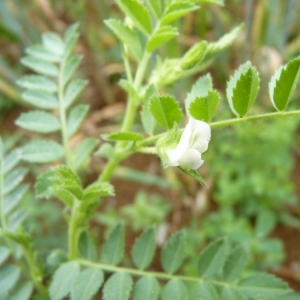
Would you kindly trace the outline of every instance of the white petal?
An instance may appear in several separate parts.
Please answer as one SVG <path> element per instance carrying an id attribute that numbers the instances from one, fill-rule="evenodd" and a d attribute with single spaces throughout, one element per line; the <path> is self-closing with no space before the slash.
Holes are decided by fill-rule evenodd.
<path id="1" fill-rule="evenodd" d="M 201 153 L 194 149 L 189 149 L 185 151 L 178 161 L 179 165 L 184 168 L 191 169 L 197 169 L 202 165 L 204 161 L 201 158 Z"/>
<path id="2" fill-rule="evenodd" d="M 195 149 L 201 153 L 205 152 L 208 148 L 209 141 L 208 143 L 208 141 L 203 139 L 200 139 L 195 142 L 194 143 L 191 148 L 191 149 Z"/>
<path id="3" fill-rule="evenodd" d="M 193 141 L 194 139 L 194 137 L 205 139 L 205 140 L 210 141 L 211 137 L 211 131 L 210 126 L 206 123 L 202 121 L 196 120 L 191 118 L 190 121 L 192 129 Z"/>

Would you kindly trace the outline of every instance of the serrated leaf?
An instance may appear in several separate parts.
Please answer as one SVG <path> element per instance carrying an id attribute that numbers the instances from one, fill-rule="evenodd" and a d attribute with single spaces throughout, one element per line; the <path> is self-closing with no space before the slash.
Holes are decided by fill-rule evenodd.
<path id="1" fill-rule="evenodd" d="M 68 82 L 74 74 L 77 69 L 78 68 L 83 57 L 80 55 L 72 55 L 66 62 L 62 78 L 62 81 L 63 85 L 67 84 Z"/>
<path id="2" fill-rule="evenodd" d="M 103 257 L 106 263 L 113 265 L 116 265 L 120 263 L 124 255 L 124 249 L 125 245 L 124 238 L 124 228 L 122 224 L 118 224 L 113 230 L 108 237 L 103 247 Z"/>
<path id="3" fill-rule="evenodd" d="M 229 286 L 226 286 L 222 287 L 220 295 L 220 300 L 246 300 L 246 298 L 238 291 L 233 287 L 233 288 Z"/>
<path id="4" fill-rule="evenodd" d="M 27 48 L 25 52 L 32 57 L 33 57 L 39 60 L 52 63 L 56 63 L 60 62 L 61 58 L 61 57 L 54 54 L 50 52 L 42 45 L 38 45 L 40 44 L 36 45 L 33 45 L 28 48 Z"/>
<path id="5" fill-rule="evenodd" d="M 4 177 L 4 187 L 2 191 L 1 190 L 2 194 L 6 195 L 15 189 L 22 181 L 28 172 L 28 169 L 23 167 L 19 167 L 14 169 Z"/>
<path id="6" fill-rule="evenodd" d="M 57 117 L 56 117 L 49 113 L 42 111 L 29 111 L 31 112 L 23 113 L 19 116 L 15 122 L 19 127 L 29 130 L 42 133 L 48 133 L 58 131 L 60 128 L 60 123 Z"/>
<path id="7" fill-rule="evenodd" d="M 155 95 L 151 97 L 150 102 L 150 111 L 155 119 L 160 125 L 166 129 L 171 129 L 174 125 L 174 123 L 180 123 L 182 119 L 182 112 L 177 101 L 172 96 L 168 95 L 161 96 Z"/>
<path id="8" fill-rule="evenodd" d="M 56 33 L 48 32 L 50 33 L 46 33 L 42 34 L 42 38 L 43 46 L 50 52 L 54 54 L 59 56 L 63 55 L 65 48 L 65 46 L 63 41 Z"/>
<path id="9" fill-rule="evenodd" d="M 192 295 L 191 300 L 219 300 L 219 297 L 217 292 L 215 288 L 210 284 L 205 282 L 206 283 L 198 283 L 194 289 L 192 293 Z M 234 299 L 229 299 L 232 300 Z"/>
<path id="10" fill-rule="evenodd" d="M 3 210 L 4 214 L 7 214 L 11 212 L 18 204 L 24 195 L 27 191 L 29 187 L 29 185 L 21 185 L 19 183 L 17 187 L 13 189 L 13 191 L 4 197 L 4 201 Z"/>
<path id="11" fill-rule="evenodd" d="M 89 201 L 100 198 L 100 197 L 109 196 L 113 196 L 114 194 L 114 187 L 110 184 L 108 182 L 104 182 L 98 183 L 100 182 L 96 182 L 89 185 L 89 186 L 85 188 L 83 195 L 83 201 Z"/>
<path id="12" fill-rule="evenodd" d="M 207 42 L 206 41 L 202 41 L 196 44 L 192 47 L 188 51 L 183 57 L 181 61 L 180 67 L 184 70 L 186 70 L 190 69 L 194 67 L 204 58 L 206 51 L 207 46 Z"/>
<path id="13" fill-rule="evenodd" d="M 89 108 L 89 106 L 87 105 L 80 104 L 76 106 L 75 106 L 71 109 L 67 119 L 67 133 L 68 137 L 71 137 L 78 129 L 84 120 L 88 112 Z"/>
<path id="14" fill-rule="evenodd" d="M 113 146 L 112 145 L 108 143 L 103 143 L 99 149 L 98 149 L 94 155 L 99 156 L 101 156 L 110 159 L 110 158 L 114 159 L 118 157 L 117 156 L 115 153 L 115 150 Z"/>
<path id="15" fill-rule="evenodd" d="M 163 268 L 167 273 L 173 273 L 177 271 L 180 267 L 182 264 L 185 257 L 185 236 L 183 231 L 180 231 L 170 237 L 167 242 L 164 246 L 161 253 L 161 260 Z"/>
<path id="16" fill-rule="evenodd" d="M 21 96 L 24 101 L 38 108 L 47 109 L 54 109 L 58 108 L 58 101 L 55 95 L 44 91 L 42 90 L 29 90 L 24 92 Z"/>
<path id="17" fill-rule="evenodd" d="M 120 20 L 113 19 L 109 19 L 104 21 L 105 23 L 121 41 L 129 48 L 132 53 L 136 58 L 139 62 L 141 59 L 143 54 L 141 44 L 138 38 L 134 32 L 128 27 L 123 24 Z"/>
<path id="18" fill-rule="evenodd" d="M 155 15 L 158 18 L 160 18 L 162 11 L 162 7 L 161 0 L 147 0 L 144 2 L 146 2 L 150 9 Z"/>
<path id="19" fill-rule="evenodd" d="M 141 114 L 141 118 L 143 126 L 145 130 L 149 135 L 153 135 L 156 124 L 156 122 L 151 113 L 149 107 L 150 100 L 152 96 L 156 93 L 155 87 L 152 85 L 150 86 L 149 86 L 146 92 L 145 98 L 142 107 Z"/>
<path id="20" fill-rule="evenodd" d="M 2 169 L 2 174 L 4 175 L 17 165 L 21 158 L 21 149 L 17 148 L 16 148 L 6 155 L 4 158 Z"/>
<path id="21" fill-rule="evenodd" d="M 10 214 L 7 223 L 7 231 L 10 232 L 16 232 L 16 231 L 24 220 L 26 219 L 28 215 L 28 211 L 23 210 L 19 209 L 20 210 L 15 210 L 14 212 Z"/>
<path id="22" fill-rule="evenodd" d="M 153 227 L 151 227 L 142 233 L 135 241 L 134 245 L 132 249 L 132 256 L 134 264 L 137 268 L 142 270 L 147 268 L 151 263 L 153 259 L 153 257 L 155 253 L 155 231 Z"/>
<path id="23" fill-rule="evenodd" d="M 147 45 L 146 49 L 148 52 L 152 52 L 160 46 L 165 43 L 179 34 L 176 27 L 175 27 L 167 25 L 161 27 L 156 31 L 154 33 L 149 39 Z"/>
<path id="24" fill-rule="evenodd" d="M 25 66 L 39 74 L 53 77 L 57 76 L 59 74 L 59 70 L 54 64 L 47 62 L 41 61 L 31 56 L 28 56 L 21 59 L 21 63 Z"/>
<path id="25" fill-rule="evenodd" d="M 235 280 L 241 273 L 245 267 L 247 262 L 247 254 L 245 250 L 242 246 L 239 246 L 232 250 L 225 262 L 223 270 L 223 280 L 226 281 L 230 282 Z"/>
<path id="26" fill-rule="evenodd" d="M 10 252 L 8 248 L 3 246 L 0 246 L 0 266 L 9 256 Z"/>
<path id="27" fill-rule="evenodd" d="M 255 225 L 255 234 L 256 234 L 258 238 L 263 238 L 270 234 L 271 232 L 275 227 L 277 222 L 277 218 L 276 217 L 270 210 L 261 210 L 258 215 Z"/>
<path id="28" fill-rule="evenodd" d="M 72 79 L 67 86 L 64 96 L 64 107 L 65 109 L 72 105 L 76 98 L 82 91 L 86 86 L 88 82 L 86 80 L 76 79 Z"/>
<path id="29" fill-rule="evenodd" d="M 38 198 L 44 198 L 48 199 L 53 196 L 54 196 L 54 194 L 52 190 L 52 184 L 51 177 L 53 177 L 54 173 L 53 169 L 51 169 L 38 175 L 34 188 L 35 188 L 35 196 Z"/>
<path id="30" fill-rule="evenodd" d="M 151 276 L 146 276 L 142 277 L 135 283 L 133 291 L 133 300 L 142 300 L 140 299 L 147 300 L 156 300 L 158 297 L 160 290 L 160 286 L 156 278 Z"/>
<path id="31" fill-rule="evenodd" d="M 80 267 L 78 263 L 74 261 L 73 261 L 62 264 L 59 268 L 58 268 L 54 274 L 49 290 L 51 300 L 60 300 L 65 297 L 69 295 L 74 284 L 80 271 Z"/>
<path id="32" fill-rule="evenodd" d="M 237 288 L 242 295 L 248 297 L 257 299 L 261 298 L 265 300 L 270 300 L 284 295 L 290 292 L 287 284 L 280 279 L 270 274 L 256 274 L 252 275 L 240 282 Z"/>
<path id="33" fill-rule="evenodd" d="M 90 156 L 93 151 L 97 145 L 99 141 L 98 139 L 94 138 L 85 138 L 76 148 L 74 158 L 74 166 L 73 164 L 74 169 L 79 169 L 85 162 Z"/>
<path id="34" fill-rule="evenodd" d="M 255 67 L 253 67 L 249 61 L 242 65 L 236 70 L 234 74 L 230 79 L 227 85 L 226 91 L 226 95 L 231 109 L 233 113 L 237 116 L 245 116 L 249 110 L 253 103 L 257 95 L 259 88 L 259 74 Z"/>
<path id="35" fill-rule="evenodd" d="M 5 265 L 7 266 L 3 266 L 0 270 L 0 298 L 6 299 L 5 298 L 7 297 L 5 297 L 8 293 L 11 290 L 18 280 L 20 276 L 20 271 L 18 267 L 14 265 Z"/>
<path id="36" fill-rule="evenodd" d="M 116 132 L 118 133 L 114 133 L 107 135 L 102 135 L 102 137 L 104 140 L 113 141 L 140 141 L 144 138 L 143 137 L 141 134 L 132 132 Z"/>
<path id="37" fill-rule="evenodd" d="M 129 298 L 133 283 L 131 276 L 127 273 L 122 272 L 118 272 L 114 274 L 106 281 L 106 282 L 103 289 L 103 299 L 106 300 L 128 300 Z"/>
<path id="38" fill-rule="evenodd" d="M 28 75 L 24 76 L 18 80 L 17 79 L 17 84 L 22 87 L 26 89 L 43 91 L 52 93 L 57 91 L 57 87 L 56 83 L 49 78 L 41 75 Z"/>
<path id="39" fill-rule="evenodd" d="M 104 279 L 103 271 L 101 269 L 97 268 L 89 267 L 80 272 L 79 276 L 78 276 L 74 282 L 74 284 L 71 293 L 71 299 L 74 300 L 89 300 L 95 295 L 102 284 Z"/>
<path id="40" fill-rule="evenodd" d="M 294 59 L 289 61 L 289 63 L 279 68 L 272 77 L 269 84 L 269 92 L 272 103 L 275 108 L 280 111 L 284 111 L 288 104 L 292 94 L 296 86 L 298 79 L 300 68 L 300 57 Z"/>
<path id="41" fill-rule="evenodd" d="M 193 3 L 190 2 L 192 1 L 187 1 L 181 0 L 183 1 L 171 3 L 167 8 L 166 8 L 161 20 L 161 25 L 165 25 L 177 19 L 182 17 L 190 12 L 195 10 L 199 7 Z"/>
<path id="42" fill-rule="evenodd" d="M 220 239 L 213 242 L 206 247 L 200 254 L 198 261 L 198 275 L 205 278 L 213 278 L 216 274 L 220 272 L 227 256 L 229 248 L 228 241 L 225 239 Z"/>
<path id="43" fill-rule="evenodd" d="M 208 185 L 207 184 L 202 177 L 198 174 L 197 170 L 189 169 L 190 170 L 186 169 L 182 168 L 183 167 L 178 167 L 178 169 L 179 169 L 184 173 L 189 176 L 190 176 L 196 180 L 202 185 L 207 188 L 208 188 Z"/>
<path id="44" fill-rule="evenodd" d="M 162 300 L 171 300 L 169 299 L 176 300 L 187 300 L 188 298 L 188 291 L 186 286 L 182 281 L 175 279 L 173 279 L 169 281 L 168 282 L 164 287 L 162 293 Z"/>
<path id="45" fill-rule="evenodd" d="M 206 96 L 198 97 L 192 102 L 191 103 L 189 108 L 189 112 L 191 116 L 198 120 L 201 120 L 208 123 L 210 122 L 216 109 L 219 102 L 220 97 L 217 91 L 215 90 L 210 90 Z"/>
<path id="46" fill-rule="evenodd" d="M 135 26 L 145 34 L 148 35 L 151 33 L 152 29 L 150 14 L 146 8 L 142 3 L 137 0 L 116 0 L 116 1 L 118 5 L 126 16 L 128 16 L 132 21 Z"/>
<path id="47" fill-rule="evenodd" d="M 79 37 L 78 29 L 79 27 L 79 23 L 75 23 L 68 27 L 67 31 L 65 32 L 64 39 L 65 43 L 64 58 L 67 59 L 72 52 L 76 44 Z"/>
<path id="48" fill-rule="evenodd" d="M 26 282 L 22 284 L 10 295 L 9 300 L 26 300 L 30 299 L 33 289 L 33 284 L 30 282 Z"/>
<path id="49" fill-rule="evenodd" d="M 63 147 L 61 145 L 54 141 L 50 140 L 33 140 L 30 142 L 22 148 L 22 159 L 26 161 L 38 163 L 45 163 L 54 161 L 59 159 L 63 157 L 64 153 Z"/>

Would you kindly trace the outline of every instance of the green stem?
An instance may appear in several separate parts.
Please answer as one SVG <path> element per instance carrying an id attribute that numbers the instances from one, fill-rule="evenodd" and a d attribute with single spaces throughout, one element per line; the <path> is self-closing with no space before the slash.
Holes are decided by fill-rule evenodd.
<path id="1" fill-rule="evenodd" d="M 69 251 L 68 256 L 70 260 L 72 260 L 78 257 L 78 242 L 80 234 L 80 231 L 78 227 L 77 221 L 78 217 L 78 213 L 80 205 L 76 199 L 74 203 L 72 209 L 71 216 L 68 228 L 68 247 Z"/>

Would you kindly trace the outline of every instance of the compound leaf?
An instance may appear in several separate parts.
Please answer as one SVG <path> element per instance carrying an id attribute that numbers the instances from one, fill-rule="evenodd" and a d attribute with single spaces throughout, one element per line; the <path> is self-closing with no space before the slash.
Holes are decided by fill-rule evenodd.
<path id="1" fill-rule="evenodd" d="M 69 107 L 76 99 L 76 98 L 82 91 L 86 86 L 88 82 L 86 80 L 76 79 L 72 79 L 67 86 L 64 96 L 64 107 L 65 109 Z"/>
<path id="2" fill-rule="evenodd" d="M 54 109 L 58 108 L 58 102 L 57 98 L 54 94 L 47 92 L 43 90 L 28 90 L 24 92 L 23 92 L 21 96 L 24 101 L 38 108 L 45 109 Z"/>
<path id="3" fill-rule="evenodd" d="M 21 63 L 25 66 L 39 74 L 53 77 L 57 76 L 59 72 L 59 70 L 54 64 L 47 62 L 41 61 L 35 58 L 30 56 L 27 56 L 21 59 Z"/>
<path id="4" fill-rule="evenodd" d="M 80 104 L 75 106 L 70 110 L 67 121 L 67 131 L 68 137 L 71 137 L 78 129 L 84 120 L 88 112 L 89 108 L 89 106 L 87 105 Z"/>
<path id="5" fill-rule="evenodd" d="M 50 32 L 48 33 L 44 33 L 42 36 L 42 41 L 43 45 L 49 52 L 55 54 L 53 55 L 61 56 L 63 55 L 65 48 L 64 42 L 63 41 L 60 37 L 60 36 L 55 33 Z"/>
<path id="6" fill-rule="evenodd" d="M 17 84 L 22 87 L 26 89 L 35 90 L 39 90 L 52 93 L 57 91 L 57 87 L 56 83 L 49 78 L 41 75 L 27 75 L 25 76 L 24 76 L 18 80 L 17 79 Z"/>

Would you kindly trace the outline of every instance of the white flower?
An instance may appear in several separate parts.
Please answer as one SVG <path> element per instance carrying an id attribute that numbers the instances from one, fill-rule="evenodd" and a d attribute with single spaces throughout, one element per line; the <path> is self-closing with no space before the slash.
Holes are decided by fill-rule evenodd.
<path id="1" fill-rule="evenodd" d="M 204 162 L 201 158 L 201 154 L 208 149 L 208 144 L 210 140 L 211 136 L 211 131 L 210 126 L 206 123 L 202 121 L 197 120 L 190 118 L 188 123 L 186 126 L 178 144 L 175 148 L 167 150 L 166 153 L 169 161 L 167 163 L 168 166 L 180 166 L 184 168 L 191 169 L 198 169 Z"/>

